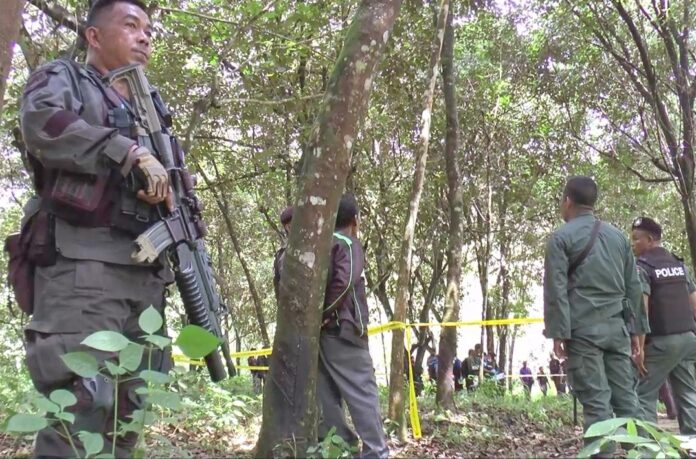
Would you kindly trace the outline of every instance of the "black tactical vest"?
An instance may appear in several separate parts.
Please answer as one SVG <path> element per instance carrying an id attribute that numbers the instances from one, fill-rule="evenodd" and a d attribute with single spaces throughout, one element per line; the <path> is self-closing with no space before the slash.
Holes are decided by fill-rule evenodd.
<path id="1" fill-rule="evenodd" d="M 106 170 L 96 176 L 69 173 L 45 168 L 29 154 L 29 158 L 34 170 L 35 187 L 49 211 L 73 225 L 93 227 L 115 227 L 136 236 L 160 219 L 157 208 L 137 198 L 136 191 L 144 186 L 138 183 L 133 173 L 124 179 L 116 170 Z M 77 96 L 82 101 L 81 85 L 93 85 L 101 92 L 106 112 L 106 118 L 100 118 L 98 110 L 93 113 L 79 113 L 80 117 L 90 124 L 116 128 L 121 135 L 138 140 L 135 131 L 135 123 L 127 102 L 120 100 L 118 95 L 103 84 L 96 70 L 89 67 L 84 67 L 71 60 L 59 60 L 56 65 L 63 65 L 68 69 L 77 89 Z M 163 129 L 168 130 L 171 125 L 171 117 L 157 92 L 153 92 L 153 101 L 160 117 Z"/>
<path id="2" fill-rule="evenodd" d="M 690 304 L 686 269 L 683 263 L 663 248 L 659 247 L 647 252 L 638 259 L 638 264 L 646 270 L 650 279 L 651 293 L 649 299 L 649 322 L 651 330 L 651 335 L 671 335 L 696 330 L 696 324 Z"/>

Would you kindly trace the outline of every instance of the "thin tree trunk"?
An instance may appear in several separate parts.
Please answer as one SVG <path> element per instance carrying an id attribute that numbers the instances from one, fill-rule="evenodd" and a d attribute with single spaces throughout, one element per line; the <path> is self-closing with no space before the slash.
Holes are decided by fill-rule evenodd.
<path id="1" fill-rule="evenodd" d="M 265 347 L 270 347 L 270 339 L 267 331 L 267 327 L 263 309 L 263 305 L 257 290 L 253 275 L 250 270 L 243 255 L 235 227 L 233 222 L 229 214 L 229 210 L 227 202 L 221 192 L 210 179 L 202 168 L 199 167 L 199 172 L 207 187 L 213 192 L 214 198 L 222 216 L 229 236 L 245 275 L 251 296 L 263 343 Z"/>
<path id="2" fill-rule="evenodd" d="M 263 304 L 257 290 L 255 281 L 242 252 L 236 229 L 232 220 L 229 215 L 229 210 L 226 202 L 216 196 L 216 200 L 221 207 L 220 210 L 223 216 L 227 229 L 229 235 L 236 253 L 245 275 L 251 296 L 264 347 L 270 347 L 271 342 L 269 337 L 263 308 Z"/>
<path id="3" fill-rule="evenodd" d="M 4 103 L 4 95 L 7 81 L 11 67 L 14 45 L 18 37 L 22 19 L 21 14 L 23 10 L 25 1 L 23 0 L 2 0 L 3 11 L 0 17 L 0 115 L 2 112 Z"/>
<path id="4" fill-rule="evenodd" d="M 348 172 L 352 145 L 366 109 L 377 66 L 401 6 L 401 0 L 363 0 L 356 13 L 335 66 L 314 128 L 311 153 L 305 158 L 302 177 L 280 282 L 276 333 L 270 363 L 270 369 L 264 392 L 263 419 L 256 452 L 259 457 L 305 456 L 306 447 L 317 441 L 316 381 L 319 346 L 319 336 L 329 257 L 336 212 Z"/>
<path id="5" fill-rule="evenodd" d="M 463 200 L 460 168 L 457 161 L 458 145 L 458 119 L 453 54 L 454 42 L 453 13 L 449 13 L 447 20 L 442 51 L 442 71 L 446 118 L 445 159 L 448 183 L 448 197 L 450 224 L 449 231 L 447 284 L 443 322 L 453 322 L 459 320 L 459 292 L 461 281 L 461 273 L 463 238 Z M 453 363 L 457 349 L 457 327 L 442 327 L 438 354 L 439 358 L 436 401 L 443 409 L 454 410 Z"/>
<path id="6" fill-rule="evenodd" d="M 413 249 L 413 242 L 421 195 L 423 188 L 429 143 L 432 105 L 440 58 L 446 19 L 449 8 L 449 0 L 441 0 L 436 31 L 432 46 L 429 67 L 429 76 L 428 85 L 424 94 L 424 107 L 421 119 L 420 137 L 415 167 L 415 175 L 409 203 L 409 213 L 406 221 L 401 244 L 399 263 L 399 273 L 397 283 L 397 294 L 394 307 L 394 321 L 404 321 L 406 317 L 408 298 L 408 291 L 411 274 L 411 260 Z M 406 424 L 404 404 L 404 330 L 398 330 L 393 331 L 390 370 L 390 384 L 388 417 L 397 423 L 399 428 L 397 434 L 401 441 L 406 440 Z"/>

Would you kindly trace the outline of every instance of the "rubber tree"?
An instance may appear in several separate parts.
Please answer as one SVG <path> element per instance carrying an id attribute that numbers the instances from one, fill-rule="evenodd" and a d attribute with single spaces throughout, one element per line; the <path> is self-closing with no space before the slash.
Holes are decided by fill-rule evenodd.
<path id="1" fill-rule="evenodd" d="M 450 4 L 449 0 L 440 0 L 435 34 L 432 44 L 425 90 L 423 96 L 423 109 L 419 127 L 419 141 L 417 147 L 414 176 L 410 194 L 408 214 L 405 222 L 398 261 L 399 266 L 393 320 L 402 322 L 406 320 L 414 241 L 414 237 L 420 202 L 424 184 L 429 145 L 432 107 L 440 60 L 446 21 Z M 388 417 L 398 425 L 397 436 L 402 441 L 406 440 L 406 433 L 404 377 L 404 361 L 405 331 L 401 329 L 393 330 L 390 369 L 390 383 Z"/>
<path id="2" fill-rule="evenodd" d="M 320 326 L 330 249 L 337 208 L 349 170 L 352 145 L 365 112 L 377 67 L 401 6 L 401 0 L 363 0 L 356 11 L 330 78 L 318 117 L 312 131 L 309 151 L 305 158 L 280 282 L 276 332 L 273 344 L 269 373 L 264 391 L 263 418 L 256 450 L 257 457 L 304 456 L 307 447 L 317 441 L 316 383 Z"/>
<path id="3" fill-rule="evenodd" d="M 463 200 L 461 171 L 458 162 L 458 133 L 459 127 L 457 107 L 456 82 L 454 67 L 454 43 L 453 12 L 450 12 L 447 19 L 442 50 L 442 72 L 446 119 L 445 146 L 445 164 L 448 187 L 447 197 L 449 210 L 449 224 L 447 284 L 445 298 L 444 322 L 459 321 L 459 306 L 463 241 L 464 205 Z M 454 409 L 453 364 L 457 348 L 457 327 L 443 327 L 441 331 L 438 354 L 439 358 L 436 401 L 442 408 L 450 410 Z"/>

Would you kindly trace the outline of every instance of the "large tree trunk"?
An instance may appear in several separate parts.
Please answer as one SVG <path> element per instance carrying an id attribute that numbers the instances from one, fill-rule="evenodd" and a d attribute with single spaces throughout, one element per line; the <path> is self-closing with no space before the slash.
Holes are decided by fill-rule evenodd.
<path id="1" fill-rule="evenodd" d="M 405 322 L 408 299 L 408 292 L 411 275 L 411 261 L 413 249 L 413 242 L 421 195 L 423 190 L 430 135 L 431 115 L 433 99 L 443 40 L 446 19 L 449 8 L 449 0 L 441 0 L 435 36 L 433 42 L 430 56 L 428 85 L 424 94 L 424 104 L 420 129 L 420 138 L 415 166 L 415 175 L 409 203 L 409 212 L 405 226 L 401 245 L 399 261 L 399 270 L 393 320 Z M 390 372 L 390 384 L 388 417 L 399 425 L 398 438 L 403 441 L 406 439 L 406 425 L 404 403 L 404 330 L 395 329 L 393 333 Z"/>
<path id="2" fill-rule="evenodd" d="M 344 188 L 350 162 L 351 147 L 366 109 L 377 66 L 401 6 L 401 0 L 363 0 L 356 13 L 333 71 L 313 133 L 311 153 L 306 157 L 279 288 L 277 326 L 267 383 L 264 391 L 263 420 L 255 454 L 260 457 L 305 455 L 306 447 L 317 440 L 316 382 L 320 326 L 328 264 L 337 207 Z"/>
<path id="3" fill-rule="evenodd" d="M 23 0 L 2 0 L 3 12 L 0 16 L 0 114 L 2 113 L 6 83 L 9 76 L 12 60 L 14 45 L 18 37 L 21 24 L 21 15 L 25 1 Z"/>
<path id="4" fill-rule="evenodd" d="M 459 290 L 461 282 L 461 273 L 463 238 L 463 199 L 460 169 L 458 163 L 458 119 L 453 54 L 454 41 L 453 12 L 448 15 L 442 51 L 442 71 L 446 118 L 445 159 L 448 184 L 448 198 L 450 223 L 449 232 L 447 284 L 443 322 L 459 321 Z M 443 409 L 454 410 L 453 363 L 457 349 L 457 327 L 442 327 L 439 348 L 439 358 L 436 401 Z"/>

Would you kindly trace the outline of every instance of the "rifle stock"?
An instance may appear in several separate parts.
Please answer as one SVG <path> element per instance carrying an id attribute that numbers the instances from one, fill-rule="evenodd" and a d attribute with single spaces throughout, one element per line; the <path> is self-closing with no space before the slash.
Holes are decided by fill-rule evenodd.
<path id="1" fill-rule="evenodd" d="M 175 209 L 167 214 L 159 207 L 161 220 L 135 239 L 136 251 L 131 255 L 135 260 L 153 262 L 164 251 L 172 263 L 175 274 L 175 279 L 189 322 L 208 330 L 221 340 L 221 346 L 204 358 L 212 380 L 216 382 L 237 373 L 230 355 L 229 347 L 221 328 L 220 318 L 229 311 L 222 302 L 213 274 L 209 257 L 203 242 L 205 230 L 201 217 L 201 208 L 193 190 L 190 176 L 183 162 L 183 154 L 174 140 L 163 131 L 149 84 L 140 65 L 131 65 L 113 71 L 105 77 L 107 86 L 118 80 L 125 80 L 130 90 L 132 106 L 136 116 L 135 121 L 139 144 L 145 146 L 158 158 L 169 174 Z"/>

